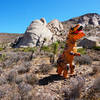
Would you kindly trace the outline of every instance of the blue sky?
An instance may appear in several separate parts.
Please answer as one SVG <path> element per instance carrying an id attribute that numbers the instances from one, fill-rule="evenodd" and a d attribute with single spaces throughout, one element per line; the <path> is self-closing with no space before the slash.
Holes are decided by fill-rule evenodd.
<path id="1" fill-rule="evenodd" d="M 71 18 L 75 17 L 88 13 L 96 13 L 100 14 L 100 0 L 0 0 L 0 32 L 15 33 L 24 33 L 26 29 L 31 22 L 32 21 L 36 19 L 41 19 L 39 18 L 43 17 L 49 22 L 54 19 L 57 19 L 61 21 L 65 21 Z"/>

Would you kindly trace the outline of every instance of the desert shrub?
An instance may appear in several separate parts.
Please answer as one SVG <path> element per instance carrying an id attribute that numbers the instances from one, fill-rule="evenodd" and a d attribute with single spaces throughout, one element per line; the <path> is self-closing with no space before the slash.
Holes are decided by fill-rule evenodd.
<path id="1" fill-rule="evenodd" d="M 1 77 L 0 75 L 0 85 L 2 85 L 7 83 L 6 77 L 2 75 Z"/>
<path id="2" fill-rule="evenodd" d="M 99 73 L 100 71 L 100 66 L 93 66 L 92 69 L 92 73 L 91 71 L 90 75 L 94 75 Z"/>
<path id="3" fill-rule="evenodd" d="M 5 59 L 4 60 L 2 63 L 4 67 L 9 67 L 15 64 L 16 64 L 20 61 L 26 61 L 24 62 L 26 65 L 27 61 L 28 61 L 32 60 L 30 59 L 31 55 L 31 53 L 27 52 L 20 52 L 18 53 L 14 53 L 6 54 L 6 56 L 1 59 Z M 32 57 L 33 59 L 33 56 Z"/>
<path id="4" fill-rule="evenodd" d="M 17 75 L 15 81 L 16 84 L 20 84 L 20 83 L 25 81 L 26 79 L 25 75 L 23 76 Z"/>
<path id="5" fill-rule="evenodd" d="M 87 90 L 89 91 L 83 96 L 82 100 L 100 100 L 100 77 L 97 77 L 94 82 L 92 87 L 89 87 L 91 88 Z"/>
<path id="6" fill-rule="evenodd" d="M 21 74 L 25 73 L 29 71 L 29 68 L 27 68 L 23 66 L 19 66 L 19 68 L 17 70 L 19 74 Z"/>
<path id="7" fill-rule="evenodd" d="M 55 56 L 57 54 L 59 45 L 58 42 L 54 42 L 56 43 L 53 43 L 53 52 Z"/>
<path id="8" fill-rule="evenodd" d="M 14 51 L 16 52 L 20 51 L 25 52 L 33 52 L 37 50 L 37 48 L 35 47 L 31 48 L 33 47 L 29 47 L 25 48 L 15 48 Z"/>
<path id="9" fill-rule="evenodd" d="M 21 94 L 21 100 L 33 100 L 31 99 L 32 95 L 29 93 L 31 93 L 33 89 L 32 85 L 29 84 L 24 82 L 20 82 L 22 83 L 18 84 L 19 93 Z"/>
<path id="10" fill-rule="evenodd" d="M 8 68 L 6 67 L 11 67 L 12 65 L 17 63 L 20 59 L 18 55 L 15 55 L 11 57 L 7 57 L 5 61 L 3 63 L 3 67 Z"/>
<path id="11" fill-rule="evenodd" d="M 86 50 L 84 48 L 81 48 L 77 49 L 77 53 L 78 52 L 81 54 L 86 54 Z"/>
<path id="12" fill-rule="evenodd" d="M 32 52 L 22 52 L 17 54 L 20 59 L 21 60 L 25 61 L 29 61 L 36 57 L 36 54 Z"/>
<path id="13" fill-rule="evenodd" d="M 36 50 L 35 46 L 34 48 L 27 47 L 29 48 L 24 48 L 24 52 L 32 52 L 36 51 Z"/>
<path id="14" fill-rule="evenodd" d="M 44 64 L 42 64 L 39 69 L 39 72 L 43 74 L 48 74 L 48 72 L 52 70 L 52 66 Z"/>
<path id="15" fill-rule="evenodd" d="M 94 82 L 94 88 L 96 91 L 100 91 L 100 77 L 97 77 L 95 81 Z"/>
<path id="16" fill-rule="evenodd" d="M 50 52 L 50 50 L 49 46 L 42 46 L 41 49 L 42 50 L 45 52 L 48 51 L 46 52 Z"/>
<path id="17" fill-rule="evenodd" d="M 56 42 L 52 44 L 52 52 L 53 54 L 51 58 L 52 58 L 52 65 L 55 61 L 56 55 L 57 55 L 59 46 L 58 42 Z"/>
<path id="18" fill-rule="evenodd" d="M 80 65 L 87 64 L 91 64 L 92 63 L 92 59 L 87 55 L 83 55 L 79 56 L 76 56 L 74 60 L 76 62 L 74 63 L 79 63 Z"/>
<path id="19" fill-rule="evenodd" d="M 6 56 L 6 54 L 0 54 L 0 59 L 1 61 L 5 60 Z"/>
<path id="20" fill-rule="evenodd" d="M 22 74 L 28 72 L 30 70 L 31 64 L 28 62 L 22 62 L 24 63 L 20 64 L 18 68 L 16 68 L 19 74 Z"/>
<path id="21" fill-rule="evenodd" d="M 53 43 L 48 46 L 42 46 L 41 49 L 42 50 L 45 52 L 49 52 L 50 54 L 50 52 L 54 54 L 54 55 L 57 54 L 59 46 L 60 48 L 64 48 L 64 42 L 57 41 Z"/>
<path id="22" fill-rule="evenodd" d="M 95 56 L 92 57 L 93 61 L 100 61 L 100 57 L 95 55 Z"/>
<path id="23" fill-rule="evenodd" d="M 100 51 L 100 46 L 97 46 L 93 47 L 94 50 L 96 50 Z"/>
<path id="24" fill-rule="evenodd" d="M 7 56 L 4 62 L 3 63 L 4 67 L 9 67 L 13 66 L 13 65 L 18 63 L 20 61 L 24 62 L 24 66 L 30 66 L 29 61 L 30 61 L 30 57 L 31 55 L 30 54 L 32 53 L 23 52 L 19 52 L 21 53 L 12 53 L 8 55 L 7 53 Z"/>
<path id="25" fill-rule="evenodd" d="M 89 88 L 85 95 L 82 96 L 82 100 L 100 100 L 96 98 L 95 93 L 95 91 L 92 86 L 90 89 Z"/>
<path id="26" fill-rule="evenodd" d="M 0 47 L 0 51 L 4 50 L 4 48 Z"/>
<path id="27" fill-rule="evenodd" d="M 15 82 L 16 77 L 18 74 L 16 70 L 12 69 L 11 71 L 10 69 L 8 76 L 7 75 L 7 80 L 10 82 Z"/>
<path id="28" fill-rule="evenodd" d="M 65 48 L 65 42 L 63 41 L 64 42 L 60 42 L 60 48 L 63 49 Z"/>
<path id="29" fill-rule="evenodd" d="M 10 84 L 2 84 L 4 85 L 0 86 L 0 100 L 12 100 L 10 99 L 12 95 L 12 88 Z"/>
<path id="30" fill-rule="evenodd" d="M 26 77 L 27 83 L 33 85 L 38 83 L 38 79 L 35 74 L 29 73 L 31 74 L 26 74 Z"/>
<path id="31" fill-rule="evenodd" d="M 70 86 L 69 90 L 68 87 L 66 87 L 62 88 L 62 95 L 63 93 L 62 97 L 65 99 L 63 100 L 81 100 L 79 99 L 81 94 L 82 89 L 84 86 L 85 82 L 83 77 L 77 77 L 74 79 L 70 79 L 70 81 L 69 88 Z M 77 84 L 76 85 L 76 83 L 77 83 Z"/>

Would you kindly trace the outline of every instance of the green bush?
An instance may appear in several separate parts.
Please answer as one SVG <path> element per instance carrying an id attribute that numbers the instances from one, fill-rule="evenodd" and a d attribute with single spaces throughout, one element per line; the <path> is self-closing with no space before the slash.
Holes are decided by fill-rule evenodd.
<path id="1" fill-rule="evenodd" d="M 66 48 L 65 47 L 65 42 L 64 41 L 60 43 L 61 50 L 62 49 Z"/>
<path id="2" fill-rule="evenodd" d="M 43 74 L 47 74 L 54 68 L 51 66 L 46 64 L 42 64 L 39 69 L 39 72 Z"/>
<path id="3" fill-rule="evenodd" d="M 4 50 L 4 48 L 0 47 L 0 51 Z"/>
<path id="4" fill-rule="evenodd" d="M 59 45 L 58 42 L 54 42 L 56 43 L 53 43 L 53 52 L 55 56 L 57 54 Z"/>
<path id="5" fill-rule="evenodd" d="M 41 49 L 42 50 L 45 52 L 45 51 L 50 52 L 50 47 L 48 46 L 42 46 Z"/>
<path id="6" fill-rule="evenodd" d="M 37 49 L 36 48 L 32 48 L 28 47 L 29 48 L 24 48 L 24 50 L 22 51 L 27 52 L 33 52 Z"/>
<path id="7" fill-rule="evenodd" d="M 77 53 L 78 51 L 79 53 L 84 55 L 85 53 L 86 55 L 86 50 L 84 48 L 81 48 L 77 49 Z"/>
<path id="8" fill-rule="evenodd" d="M 75 62 L 76 63 L 77 63 L 81 65 L 88 64 L 86 65 L 92 64 L 92 60 L 90 56 L 86 55 L 82 55 L 80 56 L 75 56 L 74 60 Z"/>
<path id="9" fill-rule="evenodd" d="M 28 47 L 26 48 L 17 48 L 14 50 L 15 52 L 19 51 L 26 52 L 32 52 L 36 51 L 36 47 L 31 48 L 33 47 Z"/>
<path id="10" fill-rule="evenodd" d="M 94 50 L 96 50 L 100 51 L 100 46 L 97 46 L 93 47 Z"/>

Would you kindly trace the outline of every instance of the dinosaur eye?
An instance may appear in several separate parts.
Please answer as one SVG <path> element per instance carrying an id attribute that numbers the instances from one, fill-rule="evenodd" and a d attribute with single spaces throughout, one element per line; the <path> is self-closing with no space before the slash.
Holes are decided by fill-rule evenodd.
<path id="1" fill-rule="evenodd" d="M 77 30 L 79 31 L 83 29 L 83 26 L 80 26 Z"/>
<path id="2" fill-rule="evenodd" d="M 71 27 L 72 32 L 73 30 L 75 29 Z"/>

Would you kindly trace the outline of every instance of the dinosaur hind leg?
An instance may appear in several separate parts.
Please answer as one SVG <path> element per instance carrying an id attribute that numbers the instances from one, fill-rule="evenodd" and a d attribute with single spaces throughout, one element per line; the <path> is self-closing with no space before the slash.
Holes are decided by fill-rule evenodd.
<path id="1" fill-rule="evenodd" d="M 64 78 L 68 78 L 70 76 L 68 76 L 69 64 L 65 65 L 65 66 L 63 74 Z"/>
<path id="2" fill-rule="evenodd" d="M 60 76 L 62 73 L 63 69 L 64 68 L 58 65 L 57 68 L 57 72 Z"/>
<path id="3" fill-rule="evenodd" d="M 75 65 L 72 65 L 72 62 L 70 65 L 70 74 L 73 75 L 74 75 L 74 73 Z"/>

